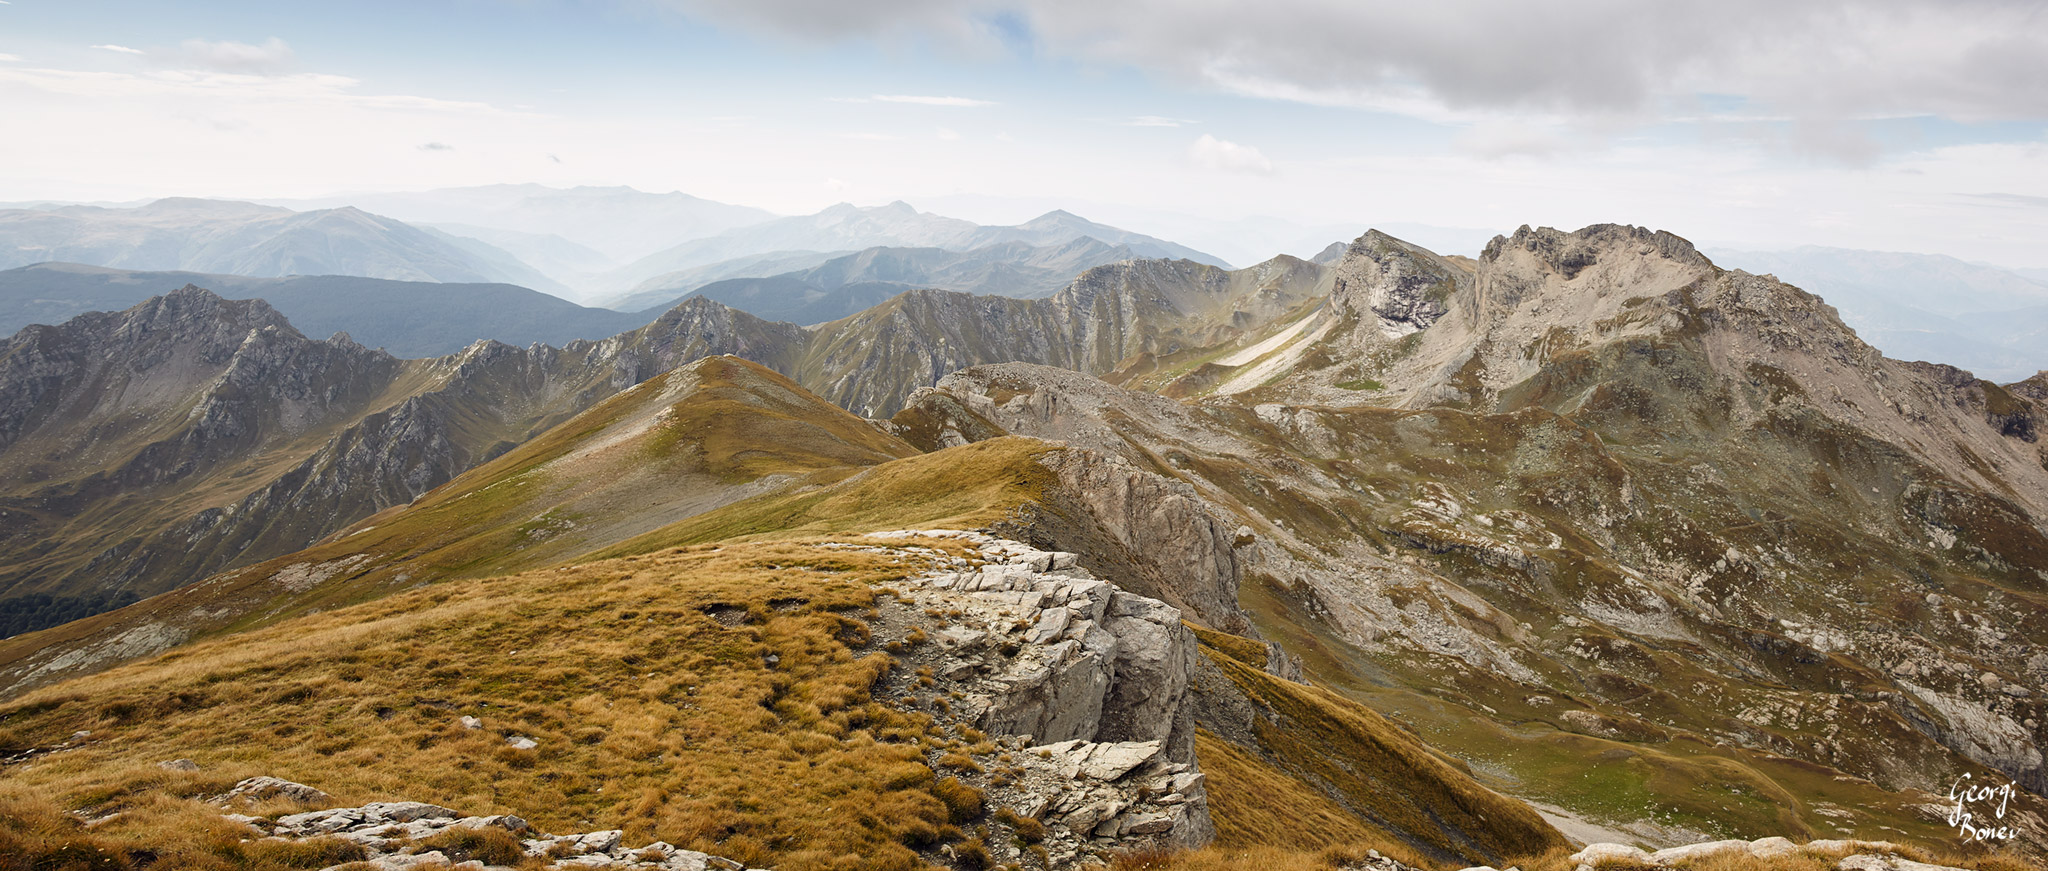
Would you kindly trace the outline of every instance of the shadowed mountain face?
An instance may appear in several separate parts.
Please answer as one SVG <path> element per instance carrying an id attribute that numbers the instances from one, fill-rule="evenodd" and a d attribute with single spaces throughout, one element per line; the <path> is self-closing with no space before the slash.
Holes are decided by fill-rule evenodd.
<path id="1" fill-rule="evenodd" d="M 1960 776 L 2021 785 L 2011 821 L 2031 850 L 2048 846 L 2047 704 L 2035 689 L 2048 681 L 2048 375 L 2001 387 L 1950 367 L 1885 359 L 1817 297 L 1769 278 L 1719 268 L 1677 235 L 1602 224 L 1571 233 L 1525 227 L 1472 259 L 1442 256 L 1374 231 L 1324 266 L 1287 257 L 1233 272 L 1184 261 L 1132 260 L 1094 268 L 1048 299 L 1026 300 L 922 290 L 811 329 L 763 320 L 698 297 L 633 333 L 559 349 L 479 345 L 451 358 L 410 361 L 298 336 L 268 308 L 188 290 L 126 311 L 23 332 L 0 353 L 0 456 L 23 529 L 4 563 L 48 566 L 13 582 L 23 594 L 158 590 L 225 568 L 203 584 L 0 645 L 0 674 L 11 691 L 257 622 L 384 595 L 409 584 L 734 542 L 955 524 L 1050 548 L 1211 628 L 1261 633 L 1276 649 L 1220 638 L 1204 727 L 1232 771 L 1275 773 L 1274 800 L 1302 788 L 1343 804 L 1372 794 L 1304 748 L 1371 739 L 1377 720 L 1332 718 L 1307 697 L 1254 676 L 1300 660 L 1310 678 L 1398 719 L 1496 787 L 1642 842 L 1874 835 L 1941 844 L 1954 834 L 1929 807 Z M 1335 720 L 1313 742 L 1292 729 Z M 108 547 L 153 523 L 129 550 Z"/>

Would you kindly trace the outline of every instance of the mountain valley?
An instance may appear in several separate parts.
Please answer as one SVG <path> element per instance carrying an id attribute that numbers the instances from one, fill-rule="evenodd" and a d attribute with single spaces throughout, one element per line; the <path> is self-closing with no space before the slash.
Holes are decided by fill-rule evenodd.
<path id="1" fill-rule="evenodd" d="M 446 815 L 516 815 L 535 832 L 623 832 L 576 863 L 631 866 L 627 843 L 772 868 L 1207 867 L 1575 869 L 1581 843 L 1812 842 L 1813 869 L 1872 851 L 1985 869 L 2028 868 L 2048 853 L 2048 647 L 2048 373 L 2000 385 L 1954 367 L 1886 358 L 1819 297 L 1773 278 L 1721 267 L 1680 236 L 1633 227 L 1521 228 L 1472 257 L 1441 255 L 1373 230 L 1310 261 L 1284 256 L 1237 270 L 1150 237 L 1085 235 L 1073 215 L 979 230 L 897 206 L 735 228 L 650 258 L 674 270 L 771 252 L 858 251 L 701 286 L 646 324 L 560 343 L 479 341 L 440 356 L 405 356 L 305 334 L 260 295 L 307 279 L 180 291 L 22 331 L 0 345 L 0 603 L 13 636 L 0 641 L 1 846 L 42 841 L 118 857 L 234 855 L 229 867 L 402 866 L 427 846 L 496 866 L 569 860 L 589 836 L 523 849 L 512 835 L 287 836 L 286 814 L 375 801 L 430 802 Z M 2003 845 L 1955 844 L 1952 784 L 2013 783 Z M 739 310 L 750 295 L 813 293 L 781 321 Z M 265 774 L 321 793 L 243 801 L 235 788 Z M 975 255 L 991 244 L 1040 271 L 993 271 Z M 1705 856 L 1606 867 L 1743 868 Z"/>

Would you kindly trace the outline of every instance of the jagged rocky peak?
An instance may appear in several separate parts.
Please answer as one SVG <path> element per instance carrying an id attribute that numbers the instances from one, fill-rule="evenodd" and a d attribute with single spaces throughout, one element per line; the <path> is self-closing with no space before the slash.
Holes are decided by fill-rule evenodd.
<path id="1" fill-rule="evenodd" d="M 170 293 L 144 301 L 124 311 L 81 316 L 58 327 L 33 327 L 22 332 L 60 330 L 93 340 L 117 343 L 127 348 L 150 345 L 169 353 L 191 354 L 200 360 L 212 363 L 223 362 L 235 353 L 251 331 L 273 328 L 298 336 L 284 316 L 262 300 L 228 300 L 195 285 L 188 284 Z"/>
<path id="2" fill-rule="evenodd" d="M 1531 300 L 1562 294 L 1633 298 L 1661 295 L 1715 273 L 1715 266 L 1688 241 L 1668 232 L 1626 225 L 1598 224 L 1568 233 L 1549 228 L 1520 227 L 1512 237 L 1496 237 L 1487 245 L 1479 262 L 1479 302 L 1487 314 L 1497 316 Z"/>
<path id="3" fill-rule="evenodd" d="M 1496 263 L 1522 252 L 1531 255 L 1569 280 L 1585 269 L 1618 253 L 1632 252 L 1639 256 L 1656 256 L 1676 262 L 1711 268 L 1712 264 L 1688 240 L 1667 231 L 1617 224 L 1596 224 L 1569 233 L 1547 227 L 1535 228 L 1523 224 L 1511 237 L 1497 236 L 1483 249 L 1482 263 Z"/>
<path id="4" fill-rule="evenodd" d="M 1448 313 L 1454 297 L 1471 286 L 1472 276 L 1468 271 L 1434 253 L 1373 229 L 1350 244 L 1337 262 L 1331 302 L 1339 314 L 1355 314 L 1363 321 L 1375 322 L 1383 336 L 1397 338 L 1427 329 Z"/>
<path id="5" fill-rule="evenodd" d="M 60 440 L 80 434 L 68 428 L 108 424 L 108 415 L 142 412 L 161 415 L 198 403 L 195 419 L 217 409 L 206 401 L 222 391 L 251 391 L 265 374 L 284 372 L 292 378 L 279 388 L 289 398 L 299 398 L 318 377 L 290 365 L 309 354 L 323 358 L 377 358 L 388 365 L 392 358 L 357 345 L 316 342 L 301 335 L 280 313 L 261 300 L 227 300 L 191 284 L 119 312 L 88 313 L 58 326 L 32 326 L 0 344 L 0 448 L 41 427 Z"/>

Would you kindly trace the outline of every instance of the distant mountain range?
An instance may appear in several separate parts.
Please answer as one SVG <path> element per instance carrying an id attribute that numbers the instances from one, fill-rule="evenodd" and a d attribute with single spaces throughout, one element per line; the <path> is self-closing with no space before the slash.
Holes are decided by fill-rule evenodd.
<path id="1" fill-rule="evenodd" d="M 1178 244 L 1054 211 L 1016 226 L 987 226 L 917 210 L 902 201 L 879 207 L 834 206 L 812 215 L 778 218 L 767 212 L 675 193 L 649 194 L 626 188 L 553 189 L 535 185 L 496 186 L 257 203 L 181 198 L 117 206 L 42 204 L 0 211 L 0 268 L 55 261 L 125 269 L 250 276 L 341 275 L 409 281 L 516 284 L 575 301 L 631 312 L 668 303 L 707 284 L 730 278 L 770 279 L 871 248 L 932 249 L 971 255 L 890 276 L 805 283 L 828 293 L 863 280 L 955 288 L 1018 296 L 1044 296 L 1106 257 L 1184 259 L 1227 267 L 1222 259 Z M 774 293 L 763 303 L 775 314 L 808 318 L 807 302 Z M 831 310 L 849 314 L 860 305 L 829 304 Z M 933 259 L 928 255 L 898 255 L 897 260 Z M 859 298 L 877 302 L 881 287 Z"/>
<path id="2" fill-rule="evenodd" d="M 826 259 L 816 265 L 764 277 L 740 277 L 699 284 L 694 272 L 675 273 L 650 281 L 613 307 L 630 311 L 651 300 L 649 309 L 670 307 L 686 296 L 704 296 L 764 318 L 812 324 L 852 315 L 907 290 L 933 288 L 1028 299 L 1051 296 L 1091 267 L 1139 258 L 1129 245 L 1112 246 L 1085 236 L 1059 245 L 1033 246 L 1018 240 L 962 252 L 936 248 L 878 247 Z"/>
<path id="3" fill-rule="evenodd" d="M 304 212 L 240 202 L 169 197 L 133 209 L 80 206 L 0 211 L 0 268 L 55 261 L 144 270 L 182 270 L 213 274 L 267 276 L 336 274 L 409 281 L 456 282 L 507 282 L 559 294 L 568 289 L 510 255 L 485 243 L 417 227 L 351 207 Z"/>
<path id="4" fill-rule="evenodd" d="M 727 230 L 772 220 L 777 216 L 761 209 L 722 203 L 676 192 L 662 194 L 643 192 L 627 187 L 578 187 L 563 189 L 534 184 L 509 184 L 409 192 L 371 193 L 298 200 L 272 200 L 266 202 L 297 209 L 317 209 L 353 206 L 415 223 L 468 225 L 544 239 L 552 235 L 598 253 L 610 261 L 605 268 L 632 261 L 687 240 L 715 235 Z M 506 247 L 530 262 L 533 251 L 516 242 Z M 483 237 L 496 245 L 512 239 Z M 577 271 L 602 272 L 585 266 Z"/>
<path id="5" fill-rule="evenodd" d="M 788 217 L 677 193 L 653 194 L 622 188 L 503 185 L 287 201 L 305 212 L 265 204 L 174 197 L 136 205 L 35 204 L 0 211 L 0 268 L 55 261 L 134 271 L 196 273 L 189 280 L 237 292 L 245 283 L 211 277 L 353 276 L 404 282 L 511 285 L 622 312 L 647 312 L 699 294 L 771 319 L 813 323 L 849 315 L 909 289 L 938 288 L 1024 298 L 1047 296 L 1092 266 L 1133 258 L 1182 259 L 1223 266 L 1223 259 L 1190 247 L 1053 210 L 1018 225 L 992 226 L 926 212 L 901 201 L 873 208 L 839 204 L 810 215 Z M 1714 250 L 1726 265 L 1779 276 L 1826 298 L 1865 339 L 1896 357 L 1949 363 L 2003 382 L 2024 379 L 2048 364 L 2039 349 L 2048 333 L 2048 270 L 2008 270 L 1942 256 L 1810 247 L 1774 252 Z M 475 338 L 556 341 L 613 331 L 631 322 L 570 307 L 558 319 L 523 301 L 502 312 L 393 329 L 337 327 L 401 353 L 435 354 Z M 0 305 L 0 328 L 57 319 L 88 310 L 129 305 L 142 298 L 81 285 L 75 275 L 60 282 L 41 274 Z M 1261 245 L 1287 240 L 1305 257 L 1315 250 L 1301 240 L 1336 230 L 1255 217 L 1217 226 L 1152 217 L 1145 222 Z M 381 319 L 367 311 L 323 318 L 296 299 L 272 300 L 308 329 Z M 431 300 L 450 319 L 467 295 Z M 1343 249 L 1332 245 L 1313 258 L 1332 265 Z M 155 293 L 186 283 L 169 278 Z M 52 288 L 88 293 L 70 299 Z M 355 284 L 324 282 L 325 291 Z"/>
<path id="6" fill-rule="evenodd" d="M 640 326 L 653 316 L 579 306 L 555 296 L 508 284 L 436 283 L 332 275 L 271 278 L 179 272 L 150 272 L 60 263 L 48 263 L 0 271 L 0 335 L 10 335 L 32 323 L 59 324 L 87 311 L 118 311 L 189 284 L 207 287 L 229 300 L 263 299 L 311 335 L 326 336 L 342 331 L 368 347 L 381 347 L 400 357 L 430 357 L 453 353 L 483 338 L 520 346 L 538 342 L 559 347 L 577 339 L 600 339 Z"/>
<path id="7" fill-rule="evenodd" d="M 1188 260 L 1229 269 L 1224 260 L 1184 246 L 1090 221 L 1064 211 L 1054 211 L 1016 226 L 986 226 L 917 210 L 901 200 L 886 206 L 863 208 L 841 203 L 813 215 L 784 218 L 683 243 L 646 257 L 599 278 L 593 302 L 611 307 L 630 307 L 628 300 L 643 302 L 648 298 L 636 295 L 649 286 L 678 289 L 682 279 L 668 276 L 712 264 L 774 252 L 862 250 L 877 247 L 934 248 L 965 252 L 1014 242 L 1036 247 L 1064 245 L 1084 238 L 1129 249 L 1133 257 Z"/>

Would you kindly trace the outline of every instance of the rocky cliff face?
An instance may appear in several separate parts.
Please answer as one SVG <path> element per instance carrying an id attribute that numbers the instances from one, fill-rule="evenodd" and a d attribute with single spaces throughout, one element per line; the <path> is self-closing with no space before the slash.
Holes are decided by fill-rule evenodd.
<path id="1" fill-rule="evenodd" d="M 1180 404 L 1155 396 L 1114 389 L 1096 379 L 1054 368 L 1021 364 L 1003 364 L 966 369 L 943 378 L 937 388 L 915 393 L 898 421 L 934 427 L 963 443 L 1013 432 L 1064 441 L 1080 449 L 1051 454 L 1044 462 L 1060 482 L 1045 498 L 999 526 L 1004 534 L 1085 554 L 1089 567 L 1117 579 L 1132 591 L 1168 601 L 1212 626 L 1236 633 L 1250 626 L 1236 601 L 1244 573 L 1237 524 L 1204 500 L 1194 487 L 1156 468 L 1138 440 L 1120 437 L 1105 419 L 1178 418 L 1186 414 Z M 1143 408 L 1127 418 L 1120 413 L 1125 402 Z"/>
<path id="2" fill-rule="evenodd" d="M 911 648 L 911 657 L 884 695 L 915 706 L 928 696 L 951 698 L 936 712 L 988 733 L 1013 738 L 1024 746 L 1025 776 L 995 799 L 1021 814 L 1053 823 L 1048 851 L 1057 868 L 1103 852 L 1151 846 L 1200 847 L 1215 836 L 1194 746 L 1195 724 L 1189 686 L 1197 645 L 1176 608 L 1095 579 L 1074 554 L 1046 551 L 972 532 L 923 531 L 869 535 L 882 541 L 914 535 L 961 538 L 979 547 L 986 563 L 923 575 L 903 582 L 902 611 L 884 611 L 885 635 L 900 638 L 914 632 L 932 640 Z M 936 627 L 930 614 L 948 615 Z M 937 680 L 926 686 L 918 673 Z"/>
<path id="3" fill-rule="evenodd" d="M 1352 243 L 1335 262 L 1334 287 L 1330 298 L 1334 310 L 1375 322 L 1386 338 L 1399 338 L 1431 327 L 1448 312 L 1449 301 L 1472 282 L 1468 272 L 1432 253 L 1373 230 Z"/>

